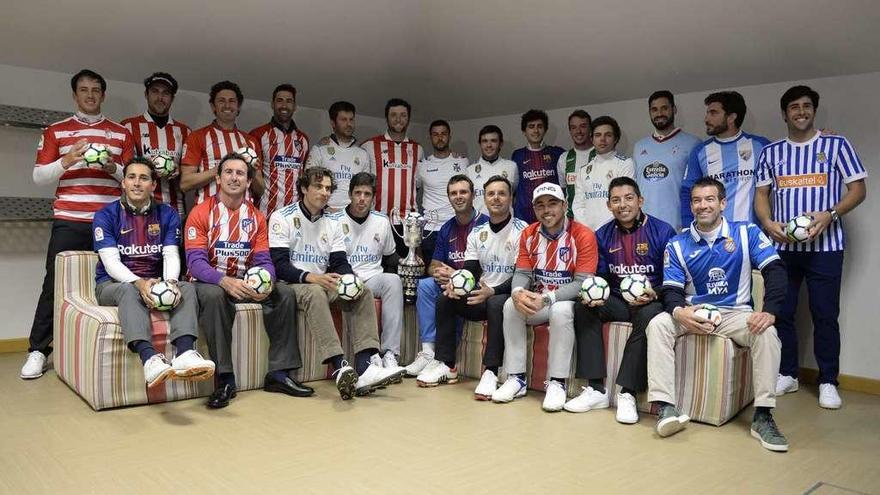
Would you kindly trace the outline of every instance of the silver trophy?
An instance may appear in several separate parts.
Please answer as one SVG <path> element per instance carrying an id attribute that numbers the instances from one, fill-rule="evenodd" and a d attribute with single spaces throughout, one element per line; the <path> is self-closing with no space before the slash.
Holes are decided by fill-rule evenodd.
<path id="1" fill-rule="evenodd" d="M 411 211 L 406 216 L 401 223 L 403 231 L 402 239 L 409 250 L 407 256 L 399 262 L 398 273 L 402 282 L 405 303 L 412 304 L 416 301 L 418 280 L 425 274 L 425 261 L 418 255 L 417 250 L 422 241 L 422 233 L 427 219 L 417 212 Z"/>

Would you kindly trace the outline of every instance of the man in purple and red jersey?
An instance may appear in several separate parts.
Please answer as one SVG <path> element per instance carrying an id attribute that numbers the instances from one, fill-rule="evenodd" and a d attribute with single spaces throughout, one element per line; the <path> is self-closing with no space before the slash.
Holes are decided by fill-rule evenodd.
<path id="1" fill-rule="evenodd" d="M 531 109 L 521 116 L 521 129 L 527 139 L 527 146 L 514 151 L 511 158 L 517 165 L 518 178 L 514 206 L 514 217 L 521 219 L 529 224 L 537 221 L 531 202 L 534 189 L 543 183 L 548 182 L 559 184 L 564 181 L 558 176 L 557 165 L 559 157 L 566 151 L 559 146 L 545 146 L 543 140 L 548 128 L 549 119 L 544 111 Z"/>
<path id="2" fill-rule="evenodd" d="M 646 275 L 652 287 L 662 287 L 663 261 L 666 244 L 677 232 L 667 223 L 642 212 L 644 199 L 636 182 L 628 177 L 617 177 L 610 182 L 607 206 L 615 218 L 601 227 L 596 233 L 599 255 L 598 273 L 608 281 L 612 293 L 606 301 L 599 301 L 589 305 L 583 302 L 575 305 L 574 317 L 577 346 L 577 377 L 588 379 L 588 385 L 579 396 L 568 401 L 564 407 L 571 412 L 584 412 L 609 406 L 609 394 L 604 385 L 606 370 L 602 323 L 612 321 L 630 321 L 633 327 L 624 349 L 616 382 L 623 389 L 617 395 L 617 422 L 632 424 L 638 421 L 636 394 L 647 389 L 647 346 L 646 329 L 650 321 L 664 309 L 653 288 L 629 304 L 621 295 L 620 284 L 622 278 L 634 274 Z"/>
<path id="3" fill-rule="evenodd" d="M 302 366 L 296 332 L 296 295 L 288 285 L 275 281 L 275 270 L 269 250 L 267 222 L 265 216 L 245 197 L 256 172 L 241 155 L 233 153 L 223 158 L 216 167 L 218 193 L 193 208 L 186 222 L 185 237 L 187 265 L 198 295 L 200 326 L 204 332 L 212 359 L 217 363 L 218 385 L 207 404 L 209 408 L 225 408 L 237 393 L 231 353 L 232 331 L 237 302 L 254 302 L 262 305 L 264 325 L 269 338 L 268 371 L 264 381 L 264 390 L 296 396 L 309 396 L 315 391 L 292 378 L 291 373 Z M 244 273 L 251 267 L 261 267 L 271 274 L 273 286 L 269 293 L 259 293 L 243 280 Z"/>

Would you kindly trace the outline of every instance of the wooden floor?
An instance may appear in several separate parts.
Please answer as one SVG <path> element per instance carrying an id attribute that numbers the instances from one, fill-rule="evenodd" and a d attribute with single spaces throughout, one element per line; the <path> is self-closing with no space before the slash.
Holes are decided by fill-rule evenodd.
<path id="1" fill-rule="evenodd" d="M 472 401 L 473 380 L 432 389 L 418 389 L 411 379 L 368 397 L 342 402 L 330 381 L 318 382 L 316 398 L 300 399 L 257 391 L 241 393 L 226 410 L 208 411 L 202 399 L 95 413 L 51 372 L 39 380 L 26 382 L 17 377 L 24 354 L 0 354 L 0 493 L 164 493 L 168 494 L 331 493 L 379 494 L 578 493 L 714 493 L 831 494 L 880 493 L 880 397 L 843 392 L 844 408 L 834 413 L 817 407 L 815 389 L 807 388 L 781 399 L 775 418 L 792 445 L 788 454 L 766 452 L 749 434 L 750 408 L 722 428 L 693 424 L 676 436 L 662 440 L 653 433 L 655 418 L 643 415 L 640 423 L 629 427 L 615 423 L 613 409 L 579 414 L 541 412 L 542 393 L 533 393 L 508 405 Z"/>

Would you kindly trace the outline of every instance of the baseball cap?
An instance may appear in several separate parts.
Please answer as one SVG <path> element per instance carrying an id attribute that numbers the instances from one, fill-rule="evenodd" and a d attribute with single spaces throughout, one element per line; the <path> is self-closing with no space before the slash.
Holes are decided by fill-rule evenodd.
<path id="1" fill-rule="evenodd" d="M 549 195 L 560 200 L 565 201 L 565 197 L 562 188 L 557 184 L 548 182 L 540 185 L 534 190 L 533 195 L 533 203 L 541 196 L 545 195 Z"/>
<path id="2" fill-rule="evenodd" d="M 149 88 L 153 84 L 157 83 L 161 83 L 167 85 L 171 89 L 172 94 L 176 94 L 178 88 L 178 84 L 175 78 L 168 73 L 160 72 L 155 72 L 144 80 L 144 84 L 145 88 Z"/>

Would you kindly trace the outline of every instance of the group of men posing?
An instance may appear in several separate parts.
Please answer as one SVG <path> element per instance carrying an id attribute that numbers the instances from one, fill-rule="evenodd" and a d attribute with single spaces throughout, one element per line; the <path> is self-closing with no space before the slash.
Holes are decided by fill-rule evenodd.
<path id="1" fill-rule="evenodd" d="M 685 333 L 724 335 L 751 349 L 755 410 L 751 433 L 769 450 L 789 449 L 770 412 L 778 395 L 797 390 L 798 357 L 794 317 L 800 283 L 807 278 L 820 374 L 820 406 L 840 408 L 837 390 L 839 331 L 837 322 L 844 239 L 840 218 L 864 200 L 866 171 L 846 138 L 814 129 L 819 94 L 804 85 L 788 89 L 779 102 L 789 135 L 775 143 L 740 131 L 747 107 L 737 92 L 714 93 L 705 98 L 708 140 L 702 142 L 674 126 L 676 108 L 672 93 L 659 90 L 647 99 L 655 133 L 636 144 L 632 159 L 615 150 L 622 134 L 615 119 L 574 111 L 568 121 L 574 147 L 568 151 L 542 143 L 549 123 L 546 113 L 533 109 L 522 116 L 521 127 L 528 144 L 502 159 L 503 131 L 490 124 L 479 131 L 480 160 L 473 164 L 449 151 L 450 124 L 436 120 L 428 127 L 434 153 L 425 159 L 421 146 L 407 136 L 411 107 L 402 99 L 386 103 L 387 132 L 356 146 L 354 105 L 338 101 L 329 108 L 332 134 L 313 147 L 294 123 L 296 88 L 281 84 L 272 95 L 273 120 L 247 134 L 234 125 L 243 97 L 237 85 L 226 80 L 211 87 L 212 124 L 194 132 L 168 115 L 178 84 L 169 74 L 155 73 L 145 80 L 148 112 L 117 125 L 100 114 L 107 83 L 93 71 L 82 71 L 71 79 L 77 115 L 46 128 L 38 152 L 33 180 L 41 184 L 59 181 L 46 275 L 31 334 L 31 347 L 21 378 L 41 377 L 51 350 L 54 255 L 67 249 L 96 250 L 99 255 L 96 295 L 100 304 L 117 305 L 128 348 L 140 355 L 149 386 L 171 379 L 217 379 L 208 407 L 225 407 L 237 392 L 230 348 L 236 301 L 260 302 L 270 343 L 266 390 L 304 397 L 315 392 L 293 377 L 300 365 L 295 310 L 301 308 L 322 361 L 332 367 L 343 400 L 413 376 L 421 387 L 458 381 L 455 353 L 461 319 L 488 321 L 485 368 L 474 397 L 505 403 L 526 394 L 527 324 L 549 323 L 550 335 L 544 410 L 580 412 L 609 407 L 611 391 L 606 389 L 602 321 L 632 321 L 617 380 L 617 421 L 637 423 L 636 395 L 643 390 L 659 407 L 658 434 L 668 437 L 690 421 L 675 409 L 674 342 Z M 419 281 L 416 305 L 422 351 L 405 369 L 399 365 L 403 299 L 395 262 L 407 251 L 400 238 L 402 218 L 412 210 L 427 216 L 423 253 L 431 258 L 427 277 Z M 170 337 L 177 351 L 170 363 L 152 347 L 149 328 L 150 286 L 160 279 L 177 283 L 185 301 L 172 310 Z M 360 299 L 339 302 L 350 316 L 355 366 L 346 363 L 327 303 L 337 301 L 336 284 L 345 273 L 355 273 L 367 286 Z M 587 305 L 578 296 L 582 281 L 592 273 L 606 277 L 613 290 L 607 301 Z M 620 297 L 619 284 L 624 275 L 646 274 L 654 289 L 630 304 Z M 784 222 L 802 213 L 813 217 L 808 241 L 794 244 L 785 236 Z M 253 265 L 268 269 L 275 283 L 272 292 L 259 294 L 241 279 Z M 456 296 L 448 282 L 453 271 L 464 268 L 474 273 L 478 287 L 466 297 Z M 106 144 L 114 158 L 100 169 L 83 164 L 82 155 L 88 143 Z M 149 160 L 160 152 L 178 157 L 180 173 L 159 180 Z M 568 400 L 565 385 L 574 348 L 578 348 L 576 375 L 589 383 L 578 396 Z M 751 298 L 752 270 L 760 270 L 765 286 L 763 308 L 755 312 Z M 715 325 L 695 311 L 705 302 L 721 308 L 721 324 Z M 196 191 L 196 202 L 180 231 L 184 192 Z M 193 350 L 198 328 L 205 334 L 211 361 Z M 179 281 L 181 234 L 189 282 Z M 372 298 L 382 298 L 381 342 Z M 242 146 L 256 149 L 257 160 L 237 152 Z"/>

